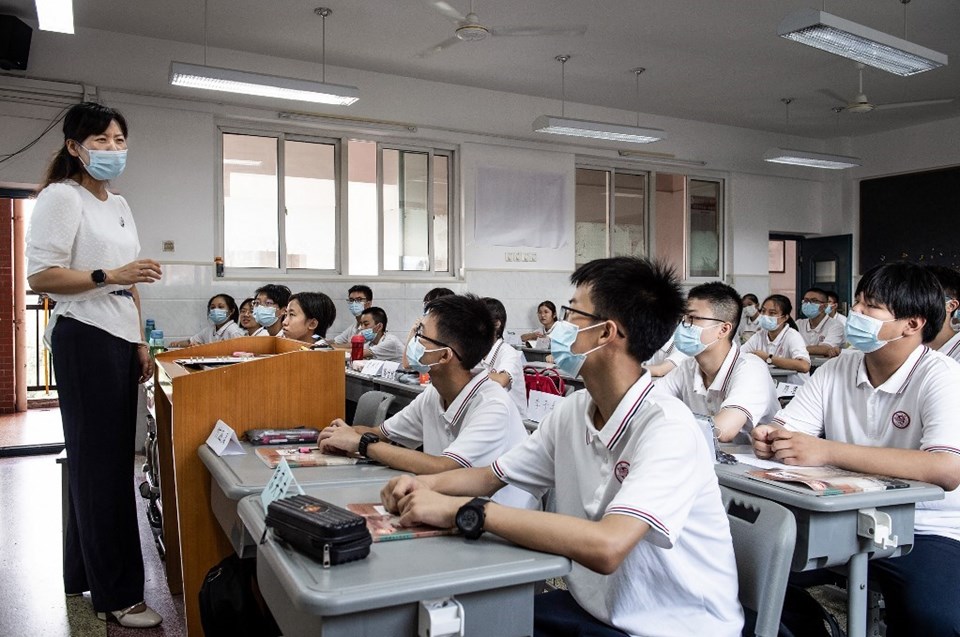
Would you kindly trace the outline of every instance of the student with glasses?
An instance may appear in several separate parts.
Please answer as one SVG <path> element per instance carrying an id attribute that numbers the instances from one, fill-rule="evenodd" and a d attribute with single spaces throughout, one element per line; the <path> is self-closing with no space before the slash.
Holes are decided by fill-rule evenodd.
<path id="1" fill-rule="evenodd" d="M 282 323 L 291 294 L 290 290 L 286 285 L 268 284 L 257 289 L 252 303 L 253 317 L 261 327 L 251 335 L 256 336 L 272 336 L 283 337 Z"/>
<path id="2" fill-rule="evenodd" d="M 676 398 L 653 393 L 653 379 L 642 366 L 673 332 L 685 307 L 677 278 L 669 268 L 638 258 L 620 257 L 593 261 L 578 268 L 571 277 L 575 290 L 551 336 L 553 353 L 559 367 L 583 378 L 586 388 L 564 398 L 522 444 L 499 457 L 492 465 L 418 477 L 402 476 L 389 481 L 380 494 L 386 508 L 401 515 L 401 524 L 425 523 L 443 527 L 457 526 L 469 541 L 487 530 L 523 547 L 565 555 L 576 563 L 566 579 L 569 588 L 534 597 L 534 636 L 704 635 L 728 637 L 740 636 L 744 616 L 737 598 L 737 573 L 729 527 L 713 465 L 714 456 L 688 407 Z M 505 485 L 517 486 L 539 495 L 552 488 L 556 496 L 556 513 L 512 509 L 484 499 Z"/>
<path id="3" fill-rule="evenodd" d="M 254 298 L 248 297 L 239 305 L 238 322 L 239 326 L 245 331 L 245 335 L 252 335 L 261 328 L 253 316 L 253 304 Z"/>
<path id="4" fill-rule="evenodd" d="M 807 345 L 808 354 L 823 356 L 830 358 L 839 355 L 844 339 L 844 329 L 842 324 L 828 315 L 826 311 L 829 305 L 829 299 L 826 291 L 816 287 L 812 287 L 805 291 L 802 299 L 801 312 L 804 318 L 797 321 L 797 329 Z"/>
<path id="5" fill-rule="evenodd" d="M 796 325 L 790 316 L 792 305 L 789 299 L 783 295 L 775 294 L 766 298 L 761 306 L 759 322 L 761 329 L 742 346 L 741 351 L 745 354 L 753 354 L 771 366 L 796 372 L 787 377 L 787 382 L 800 385 L 809 378 L 810 358 L 804 341 L 797 330 Z"/>
<path id="6" fill-rule="evenodd" d="M 430 372 L 431 384 L 409 405 L 378 427 L 349 426 L 339 418 L 321 432 L 319 446 L 322 451 L 330 453 L 356 453 L 396 469 L 418 474 L 435 473 L 461 467 L 484 466 L 526 439 L 527 434 L 518 410 L 504 389 L 483 372 L 475 374 L 471 371 L 489 350 L 494 340 L 493 320 L 483 301 L 474 295 L 441 297 L 427 304 L 427 313 L 407 347 L 407 359 L 413 370 Z M 539 500 L 516 487 L 505 487 L 494 496 L 495 500 L 507 505 L 525 508 L 539 508 Z"/>
<path id="7" fill-rule="evenodd" d="M 361 326 L 361 315 L 364 310 L 372 306 L 373 298 L 373 293 L 371 287 L 364 285 L 355 285 L 349 288 L 346 301 L 349 312 L 356 320 L 334 338 L 332 346 L 342 348 L 350 348 L 352 337 L 360 333 L 363 328 Z"/>

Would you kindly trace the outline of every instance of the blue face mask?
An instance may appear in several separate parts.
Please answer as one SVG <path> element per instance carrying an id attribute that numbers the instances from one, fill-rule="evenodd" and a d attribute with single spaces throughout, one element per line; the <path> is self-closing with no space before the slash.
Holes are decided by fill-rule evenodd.
<path id="1" fill-rule="evenodd" d="M 960 308 L 959 308 L 953 312 L 951 316 L 950 323 L 951 329 L 955 332 L 960 332 Z"/>
<path id="2" fill-rule="evenodd" d="M 366 342 L 372 342 L 376 335 L 374 328 L 366 328 L 360 331 L 361 336 L 362 335 Z"/>
<path id="3" fill-rule="evenodd" d="M 418 337 L 414 337 L 407 343 L 406 352 L 408 367 L 413 370 L 421 373 L 429 371 L 431 367 L 440 363 L 424 364 L 420 361 L 424 353 L 439 351 L 445 348 L 427 350 Z"/>
<path id="4" fill-rule="evenodd" d="M 803 315 L 807 318 L 813 318 L 820 313 L 820 306 L 818 303 L 806 302 L 801 303 L 801 311 Z"/>
<path id="5" fill-rule="evenodd" d="M 879 339 L 878 335 L 884 323 L 896 321 L 898 319 L 890 319 L 885 321 L 871 317 L 855 311 L 850 311 L 845 326 L 845 338 L 855 348 L 865 353 L 870 353 L 878 350 L 890 342 L 903 338 L 902 335 L 896 338 L 884 341 Z"/>
<path id="6" fill-rule="evenodd" d="M 85 169 L 93 178 L 103 181 L 114 179 L 120 176 L 125 167 L 127 150 L 110 151 L 94 150 L 87 149 L 81 145 L 80 147 L 87 151 L 89 155 L 89 164 L 83 164 Z"/>
<path id="7" fill-rule="evenodd" d="M 680 352 L 689 356 L 696 356 L 701 353 L 714 344 L 716 340 L 707 345 L 702 342 L 701 337 L 704 328 L 697 325 L 686 326 L 681 323 L 677 327 L 674 334 L 674 345 Z"/>
<path id="8" fill-rule="evenodd" d="M 360 315 L 363 311 L 364 307 L 364 303 L 359 301 L 349 301 L 348 304 L 348 308 L 351 314 L 356 317 Z"/>
<path id="9" fill-rule="evenodd" d="M 211 308 L 208 313 L 208 319 L 216 325 L 219 325 L 227 320 L 228 315 L 228 311 L 226 309 L 218 308 Z"/>
<path id="10" fill-rule="evenodd" d="M 743 308 L 743 314 L 749 319 L 753 319 L 757 315 L 758 311 L 756 305 L 748 305 Z"/>
<path id="11" fill-rule="evenodd" d="M 761 315 L 758 320 L 758 323 L 761 329 L 768 331 L 773 331 L 777 329 L 779 325 L 777 317 L 774 317 L 765 315 Z"/>
<path id="12" fill-rule="evenodd" d="M 279 318 L 274 307 L 270 307 L 261 305 L 253 308 L 253 316 L 259 325 L 263 327 L 268 328 L 275 324 Z"/>
<path id="13" fill-rule="evenodd" d="M 828 303 L 825 307 L 824 311 L 826 315 L 830 315 L 834 313 L 835 313 L 836 306 L 834 304 Z"/>
<path id="14" fill-rule="evenodd" d="M 571 348 L 581 331 L 586 331 L 604 324 L 599 323 L 581 329 L 569 322 L 560 320 L 556 322 L 551 332 L 551 351 L 556 367 L 570 376 L 577 377 L 588 354 L 604 346 L 599 346 L 581 354 L 572 353 Z"/>

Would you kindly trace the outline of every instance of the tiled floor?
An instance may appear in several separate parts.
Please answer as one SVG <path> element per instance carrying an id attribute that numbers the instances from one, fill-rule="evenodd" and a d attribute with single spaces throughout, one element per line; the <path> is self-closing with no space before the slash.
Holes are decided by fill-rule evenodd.
<path id="1" fill-rule="evenodd" d="M 62 427 L 59 410 L 54 409 L 31 409 L 25 412 L 0 415 L 0 448 L 40 445 L 47 444 L 63 444 Z"/>

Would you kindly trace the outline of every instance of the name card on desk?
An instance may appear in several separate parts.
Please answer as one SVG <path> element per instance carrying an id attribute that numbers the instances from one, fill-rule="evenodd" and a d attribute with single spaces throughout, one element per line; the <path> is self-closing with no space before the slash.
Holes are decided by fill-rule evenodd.
<path id="1" fill-rule="evenodd" d="M 384 361 L 378 360 L 365 360 L 360 372 L 363 374 L 373 376 L 378 376 L 383 368 Z"/>
<path id="2" fill-rule="evenodd" d="M 504 332 L 503 337 L 504 341 L 509 345 L 514 346 L 522 346 L 523 344 L 520 337 L 520 334 L 514 331 L 508 330 Z"/>
<path id="3" fill-rule="evenodd" d="M 226 455 L 243 455 L 245 452 L 234 430 L 222 420 L 218 420 L 206 443 L 214 452 L 219 457 Z"/>
<path id="4" fill-rule="evenodd" d="M 783 382 L 778 382 L 776 388 L 777 398 L 784 398 L 788 397 L 791 398 L 795 396 L 800 386 L 800 385 Z"/>
<path id="5" fill-rule="evenodd" d="M 550 394 L 535 390 L 529 392 L 526 416 L 529 420 L 540 423 L 564 397 L 553 394 Z"/>
<path id="6" fill-rule="evenodd" d="M 399 369 L 400 363 L 389 361 L 383 361 L 383 365 L 380 374 L 381 377 L 388 380 L 395 380 L 396 378 L 397 370 Z"/>
<path id="7" fill-rule="evenodd" d="M 274 471 L 270 480 L 260 495 L 261 502 L 266 513 L 270 503 L 276 500 L 284 498 L 293 490 L 298 494 L 303 495 L 304 491 L 297 482 L 288 463 L 285 458 L 281 458 Z"/>

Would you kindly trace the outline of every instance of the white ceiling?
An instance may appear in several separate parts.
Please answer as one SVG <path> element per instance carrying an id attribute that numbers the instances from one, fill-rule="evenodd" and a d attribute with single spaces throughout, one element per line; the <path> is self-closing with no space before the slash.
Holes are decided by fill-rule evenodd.
<path id="1" fill-rule="evenodd" d="M 323 4 L 334 11 L 327 21 L 326 61 L 329 65 L 560 99 L 560 66 L 553 56 L 571 54 L 566 70 L 566 96 L 569 101 L 724 124 L 815 137 L 857 136 L 960 115 L 960 3 L 955 0 L 915 0 L 905 6 L 896 0 L 478 0 L 474 10 L 487 26 L 587 26 L 584 36 L 498 37 L 475 43 L 462 43 L 424 59 L 416 54 L 453 35 L 454 25 L 424 0 L 208 0 L 207 46 L 317 62 L 321 55 L 321 21 L 313 9 Z M 872 103 L 887 103 L 954 97 L 952 104 L 880 111 L 860 115 L 830 112 L 838 102 L 824 91 L 852 98 L 857 92 L 857 71 L 853 62 L 777 37 L 778 22 L 791 11 L 813 6 L 899 37 L 906 38 L 950 56 L 949 66 L 905 79 L 869 67 L 864 74 L 864 91 Z M 203 43 L 203 1 L 74 0 L 75 20 L 78 26 L 198 44 Z M 0 12 L 35 21 L 34 0 L 0 0 Z M 349 73 L 339 70 L 326 78 L 333 83 L 350 83 Z M 641 77 L 638 104 L 633 66 L 648 69 Z M 470 0 L 446 0 L 464 14 Z M 789 126 L 781 98 L 792 97 Z M 577 118 L 575 106 L 565 114 Z"/>

